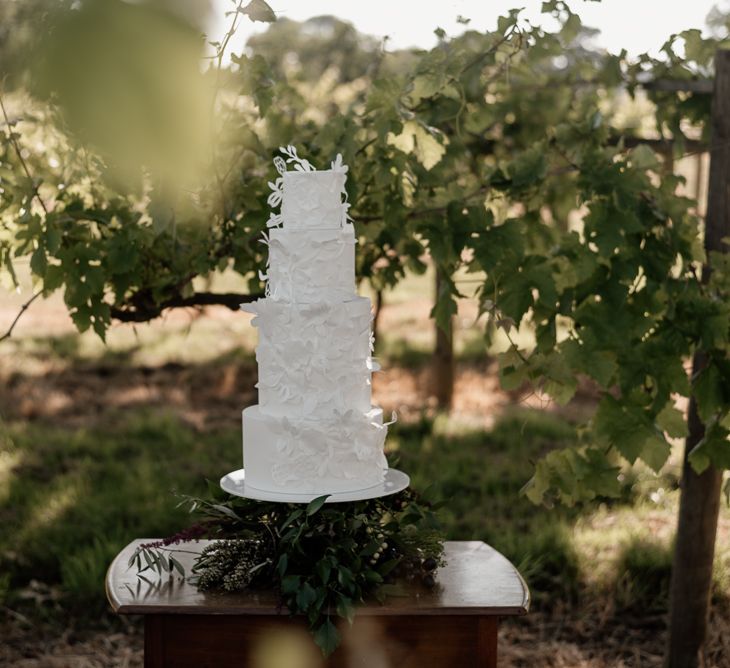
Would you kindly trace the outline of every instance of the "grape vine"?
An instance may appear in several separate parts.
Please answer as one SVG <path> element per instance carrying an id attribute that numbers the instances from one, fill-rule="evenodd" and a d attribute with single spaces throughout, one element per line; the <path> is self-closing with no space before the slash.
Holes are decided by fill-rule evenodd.
<path id="1" fill-rule="evenodd" d="M 17 91 L 4 95 L 5 130 L 0 137 L 0 262 L 11 285 L 17 258 L 28 258 L 37 289 L 46 295 L 60 288 L 78 329 L 93 328 L 102 338 L 113 319 L 143 320 L 158 316 L 163 308 L 215 301 L 195 293 L 193 279 L 230 266 L 245 279 L 250 296 L 263 292 L 258 273 L 265 263 L 259 239 L 268 219 L 267 184 L 274 177 L 270 164 L 279 146 L 294 145 L 314 163 L 326 164 L 339 152 L 350 166 L 348 193 L 358 238 L 358 274 L 378 289 L 394 285 L 408 272 L 425 272 L 424 256 L 430 256 L 443 278 L 432 316 L 446 328 L 461 296 L 478 298 L 487 338 L 529 322 L 535 341 L 525 349 L 514 345 L 500 357 L 500 376 L 506 389 L 532 383 L 560 404 L 570 401 L 582 379 L 596 386 L 601 401 L 579 447 L 553 451 L 540 461 L 525 491 L 533 501 L 573 503 L 618 492 L 618 457 L 660 470 L 670 452 L 669 439 L 686 435 L 685 420 L 675 405 L 677 397 L 694 395 L 708 430 L 692 457 L 695 467 L 730 467 L 730 362 L 728 358 L 730 269 L 724 256 L 715 257 L 709 281 L 699 279 L 704 256 L 695 201 L 681 194 L 682 179 L 663 167 L 667 145 L 679 156 L 706 141 L 709 100 L 702 82 L 712 75 L 712 54 L 726 44 L 724 36 L 705 38 L 692 29 L 670 38 L 660 59 L 600 53 L 586 47 L 590 33 L 564 1 L 543 2 L 543 11 L 559 21 L 554 33 L 524 21 L 517 9 L 500 18 L 496 30 L 484 33 L 470 30 L 453 39 L 438 30 L 439 44 L 429 51 L 387 52 L 330 17 L 332 41 L 297 33 L 294 22 L 278 21 L 226 70 L 220 57 L 209 74 L 218 87 L 213 110 L 216 128 L 211 176 L 172 211 L 159 209 L 147 190 L 121 192 L 108 181 L 104 159 L 65 130 L 62 113 L 51 103 L 23 100 Z M 616 112 L 616 99 L 627 92 L 653 112 L 654 136 L 643 142 L 645 128 Z M 698 376 L 691 379 L 683 363 L 700 349 L 710 361 Z M 453 276 L 461 269 L 478 280 L 476 292 L 463 295 Z M 698 81 L 695 93 L 649 83 L 664 80 Z M 296 43 L 300 62 L 293 60 L 287 45 Z M 339 61 L 338 47 L 350 49 Z"/>

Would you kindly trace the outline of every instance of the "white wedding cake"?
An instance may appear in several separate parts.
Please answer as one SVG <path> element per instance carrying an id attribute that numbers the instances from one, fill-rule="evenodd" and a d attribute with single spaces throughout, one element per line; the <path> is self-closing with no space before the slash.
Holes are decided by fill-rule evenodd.
<path id="1" fill-rule="evenodd" d="M 252 324 L 260 330 L 257 350 L 259 403 L 242 410 L 243 452 L 246 485 L 267 492 L 320 495 L 361 490 L 382 483 L 388 466 L 383 451 L 388 424 L 383 423 L 383 410 L 371 405 L 371 374 L 378 368 L 372 358 L 371 300 L 357 295 L 355 287 L 355 235 L 348 214 L 345 186 L 347 169 L 339 154 L 329 170 L 317 171 L 290 146 L 280 150 L 285 157 L 274 159 L 280 177 L 270 185 L 269 205 L 280 208 L 280 213 L 272 213 L 268 223 L 270 230 L 264 239 L 269 251 L 266 276 L 266 297 L 241 308 L 255 315 Z"/>

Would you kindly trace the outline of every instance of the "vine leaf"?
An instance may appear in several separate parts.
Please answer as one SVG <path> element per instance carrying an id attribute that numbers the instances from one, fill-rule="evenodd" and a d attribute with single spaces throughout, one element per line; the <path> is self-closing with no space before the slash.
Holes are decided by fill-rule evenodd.
<path id="1" fill-rule="evenodd" d="M 246 6 L 241 9 L 241 13 L 247 15 L 252 22 L 262 22 L 271 23 L 276 21 L 276 15 L 269 5 L 263 0 L 251 0 Z"/>
<path id="2" fill-rule="evenodd" d="M 642 407 L 630 404 L 621 403 L 610 395 L 606 394 L 602 399 L 594 417 L 594 426 L 597 437 L 612 446 L 631 464 L 640 458 L 655 471 L 659 470 L 666 461 L 670 453 L 670 445 L 658 432 Z"/>
<path id="3" fill-rule="evenodd" d="M 336 627 L 328 617 L 324 623 L 317 628 L 314 634 L 314 639 L 316 643 L 321 649 L 324 655 L 328 656 L 335 650 L 339 643 L 339 633 Z"/>
<path id="4" fill-rule="evenodd" d="M 656 421 L 657 427 L 666 433 L 670 438 L 682 438 L 686 437 L 688 433 L 687 424 L 681 412 L 675 408 L 671 400 L 660 412 L 657 416 Z"/>

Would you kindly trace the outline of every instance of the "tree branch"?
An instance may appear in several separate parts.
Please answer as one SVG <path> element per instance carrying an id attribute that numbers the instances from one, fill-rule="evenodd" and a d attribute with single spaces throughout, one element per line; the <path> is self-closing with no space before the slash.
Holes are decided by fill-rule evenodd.
<path id="1" fill-rule="evenodd" d="M 170 308 L 191 307 L 214 305 L 220 305 L 237 311 L 242 303 L 249 303 L 264 296 L 260 294 L 218 293 L 200 292 L 187 297 L 180 296 L 171 298 L 157 304 L 138 304 L 133 308 L 125 308 L 111 307 L 110 312 L 112 318 L 121 322 L 147 322 L 160 316 L 163 310 Z"/>
<path id="2" fill-rule="evenodd" d="M 40 290 L 33 294 L 21 307 L 19 311 L 9 327 L 6 331 L 0 338 L 0 342 L 6 339 L 10 338 L 15 327 L 19 320 L 23 314 L 30 306 L 44 291 Z"/>
<path id="3" fill-rule="evenodd" d="M 1 94 L 0 96 L 0 109 L 8 129 L 8 137 L 13 146 L 25 174 L 32 186 L 32 194 L 37 200 L 46 215 L 49 213 L 45 203 L 41 197 L 36 183 L 24 158 L 16 137 L 12 129 L 12 124 L 8 116 Z"/>

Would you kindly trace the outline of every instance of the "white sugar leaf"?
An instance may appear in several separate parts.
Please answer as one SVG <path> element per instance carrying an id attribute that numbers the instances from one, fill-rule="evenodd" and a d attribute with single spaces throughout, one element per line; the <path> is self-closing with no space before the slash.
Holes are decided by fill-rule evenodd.
<path id="1" fill-rule="evenodd" d="M 274 164 L 279 174 L 283 175 L 286 171 L 286 162 L 280 157 L 278 156 L 274 158 Z"/>

